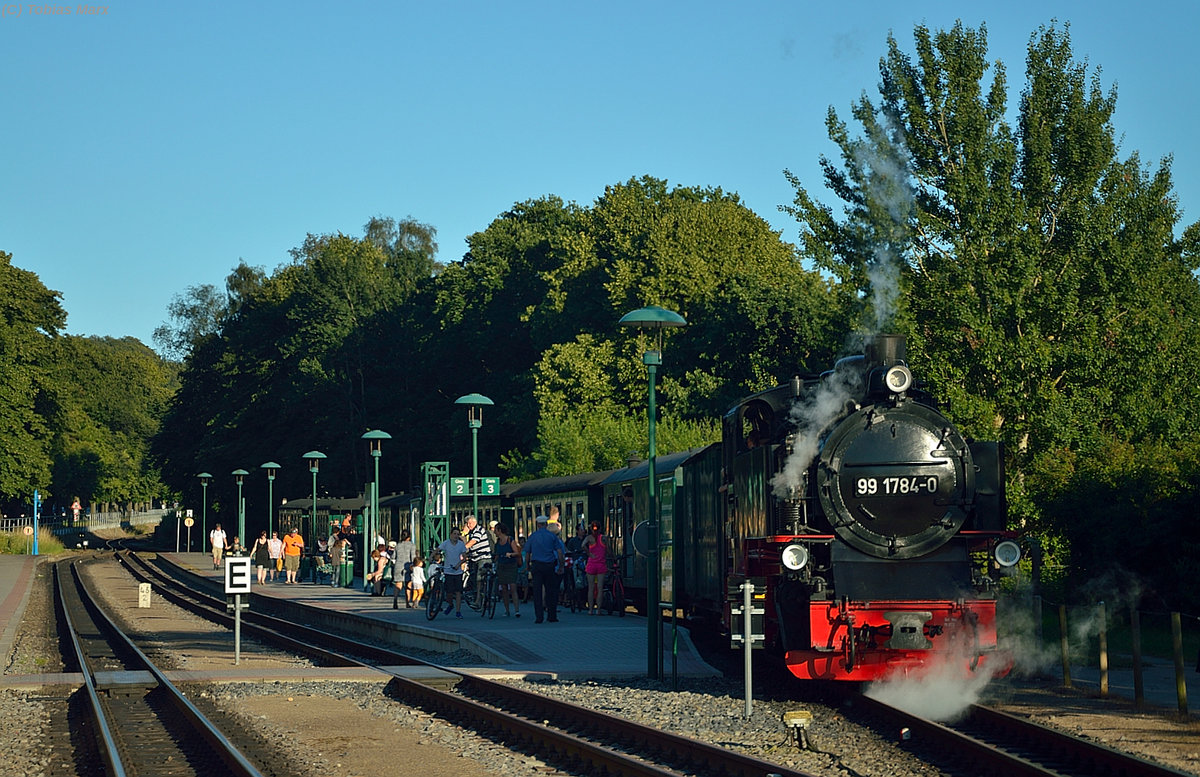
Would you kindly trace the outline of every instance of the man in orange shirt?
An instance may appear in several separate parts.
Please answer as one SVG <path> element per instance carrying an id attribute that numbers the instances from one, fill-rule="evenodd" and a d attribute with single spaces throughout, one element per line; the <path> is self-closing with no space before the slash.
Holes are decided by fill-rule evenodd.
<path id="1" fill-rule="evenodd" d="M 299 569 L 301 554 L 304 546 L 304 542 L 297 529 L 292 528 L 283 540 L 284 566 L 286 574 L 286 583 L 293 584 L 297 582 L 296 577 Z"/>

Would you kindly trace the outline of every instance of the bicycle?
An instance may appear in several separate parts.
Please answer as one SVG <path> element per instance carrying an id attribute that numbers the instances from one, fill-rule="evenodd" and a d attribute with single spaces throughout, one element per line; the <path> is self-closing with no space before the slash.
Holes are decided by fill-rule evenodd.
<path id="1" fill-rule="evenodd" d="M 498 598 L 494 567 L 491 562 L 483 562 L 478 571 L 473 570 L 474 563 L 470 564 L 464 572 L 463 580 L 464 590 L 463 594 L 464 602 L 472 610 L 480 612 L 482 617 L 494 617 L 496 602 Z M 474 575 L 482 575 L 479 590 L 479 594 L 477 598 Z"/>
<path id="2" fill-rule="evenodd" d="M 493 564 L 489 563 L 484 566 L 483 575 L 484 575 L 481 592 L 482 598 L 481 615 L 486 618 L 493 619 L 495 614 L 498 597 L 498 587 L 496 579 L 496 573 Z"/>
<path id="3" fill-rule="evenodd" d="M 426 585 L 425 602 L 427 620 L 434 620 L 440 612 L 445 596 L 443 573 L 439 564 L 432 569 Z"/>
<path id="4" fill-rule="evenodd" d="M 610 614 L 617 612 L 620 617 L 624 617 L 626 605 L 625 591 L 618 564 L 627 556 L 621 556 L 608 559 L 608 568 L 602 590 L 602 597 L 600 606 Z"/>

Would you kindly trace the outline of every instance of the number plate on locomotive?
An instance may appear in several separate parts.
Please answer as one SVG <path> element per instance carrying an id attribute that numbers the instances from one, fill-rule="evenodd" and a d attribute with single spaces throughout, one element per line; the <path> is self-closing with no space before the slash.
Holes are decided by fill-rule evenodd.
<path id="1" fill-rule="evenodd" d="M 914 476 L 860 477 L 854 480 L 854 492 L 857 497 L 870 497 L 875 496 L 882 497 L 933 494 L 938 492 L 938 477 L 934 475 L 920 475 Z"/>

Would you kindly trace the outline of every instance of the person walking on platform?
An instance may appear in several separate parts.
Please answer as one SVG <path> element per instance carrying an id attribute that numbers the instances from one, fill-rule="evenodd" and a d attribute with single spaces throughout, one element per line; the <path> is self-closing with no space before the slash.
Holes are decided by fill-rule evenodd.
<path id="1" fill-rule="evenodd" d="M 409 584 L 412 579 L 412 570 L 416 557 L 416 547 L 411 538 L 411 532 L 407 528 L 401 532 L 401 538 L 394 550 L 394 562 L 393 581 L 398 593 L 393 604 L 398 608 L 398 598 L 400 593 L 404 594 L 407 608 L 411 608 L 413 604 L 410 594 Z"/>
<path id="2" fill-rule="evenodd" d="M 521 554 L 521 546 L 510 536 L 508 527 L 502 523 L 495 526 L 496 536 L 496 565 L 497 574 L 496 579 L 500 601 L 504 604 L 506 616 L 510 614 L 510 603 L 516 617 L 520 617 L 519 602 L 516 592 L 517 573 Z"/>
<path id="3" fill-rule="evenodd" d="M 210 532 L 210 541 L 214 568 L 219 568 L 226 543 L 226 535 L 218 522 Z"/>
<path id="4" fill-rule="evenodd" d="M 301 555 L 305 543 L 296 528 L 292 528 L 283 540 L 284 566 L 287 584 L 294 584 L 298 582 L 296 578 L 299 570 Z"/>
<path id="5" fill-rule="evenodd" d="M 266 530 L 262 530 L 259 537 L 255 541 L 252 553 L 257 570 L 257 580 L 260 585 L 265 584 L 267 571 L 271 563 L 269 552 L 269 543 Z"/>
<path id="6" fill-rule="evenodd" d="M 536 519 L 536 529 L 530 536 L 525 546 L 525 555 L 531 570 L 535 619 L 535 623 L 542 623 L 544 618 L 550 622 L 557 622 L 557 605 L 560 576 L 564 568 L 565 556 L 565 546 L 559 538 L 547 528 L 549 518 L 545 515 L 538 515 Z"/>
<path id="7" fill-rule="evenodd" d="M 424 561 L 422 557 L 416 556 L 412 563 L 408 586 L 408 607 L 414 608 L 419 607 L 424 592 L 425 582 L 425 576 Z"/>
<path id="8" fill-rule="evenodd" d="M 593 522 L 590 527 L 590 532 L 583 542 L 583 549 L 586 553 L 587 557 L 585 572 L 587 579 L 587 602 L 589 615 L 597 615 L 602 601 L 602 591 L 607 569 L 607 548 L 598 522 Z"/>
<path id="9" fill-rule="evenodd" d="M 469 515 L 467 519 L 464 539 L 468 552 L 475 589 L 475 600 L 477 604 L 482 594 L 483 574 L 483 566 L 493 561 L 492 545 L 489 533 L 478 521 L 474 515 Z"/>
<path id="10" fill-rule="evenodd" d="M 273 583 L 277 578 L 277 573 L 283 570 L 283 550 L 284 546 L 276 530 L 272 535 L 268 542 L 269 566 L 269 578 Z"/>
<path id="11" fill-rule="evenodd" d="M 460 530 L 456 527 L 451 527 L 449 531 L 449 538 L 438 547 L 442 557 L 443 583 L 447 602 L 445 614 L 449 615 L 452 609 L 456 611 L 456 618 L 462 619 L 461 605 L 462 599 L 464 566 L 467 560 L 467 548 L 461 537 Z"/>

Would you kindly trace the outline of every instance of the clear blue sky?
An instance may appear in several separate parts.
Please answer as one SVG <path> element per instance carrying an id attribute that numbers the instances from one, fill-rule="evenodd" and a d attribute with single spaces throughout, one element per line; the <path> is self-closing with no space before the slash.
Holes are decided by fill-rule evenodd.
<path id="1" fill-rule="evenodd" d="M 643 175 L 732 191 L 794 243 L 798 226 L 777 209 L 792 198 L 781 170 L 789 168 L 826 201 L 816 160 L 834 152 L 823 127 L 829 105 L 848 117 L 848 106 L 865 90 L 874 95 L 889 29 L 911 53 L 913 24 L 988 26 L 991 57 L 1007 64 L 1011 107 L 1024 84 L 1024 54 L 1031 32 L 1054 19 L 1070 22 L 1075 55 L 1101 67 L 1104 85 L 1117 85 L 1122 157 L 1136 150 L 1147 165 L 1170 153 L 1185 221 L 1200 219 L 1200 88 L 1196 84 L 1200 4 L 1190 2 L 818 3 L 799 0 L 547 2 L 457 0 L 330 2 L 177 3 L 112 0 L 103 16 L 82 15 L 78 3 L 60 6 L 71 14 L 34 13 L 45 4 L 2 4 L 0 55 L 5 74 L 0 92 L 0 248 L 62 295 L 70 333 L 137 337 L 148 344 L 172 297 L 197 283 L 219 285 L 240 259 L 273 272 L 309 232 L 358 234 L 371 215 L 410 216 L 438 228 L 441 261 L 461 259 L 466 239 L 515 203 L 552 194 L 587 206 L 610 185 Z"/>

